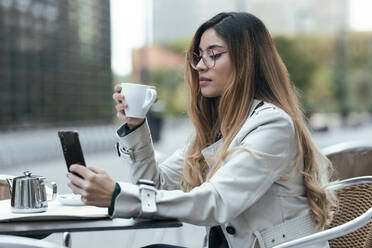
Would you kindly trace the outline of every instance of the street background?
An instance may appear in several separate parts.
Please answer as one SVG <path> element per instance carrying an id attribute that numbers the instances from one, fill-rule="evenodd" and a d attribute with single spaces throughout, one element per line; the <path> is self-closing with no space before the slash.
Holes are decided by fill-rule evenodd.
<path id="1" fill-rule="evenodd" d="M 162 159 L 184 145 L 193 131 L 186 113 L 186 91 L 184 77 L 187 50 L 193 35 L 199 25 L 221 11 L 244 11 L 254 14 L 264 22 L 273 38 L 274 43 L 288 70 L 290 77 L 300 94 L 300 101 L 316 144 L 322 148 L 342 142 L 372 141 L 372 17 L 370 13 L 372 2 L 368 0 L 154 0 L 106 0 L 0 0 L 0 174 L 21 175 L 26 169 L 57 182 L 60 193 L 68 193 L 66 168 L 57 134 L 58 130 L 78 130 L 87 164 L 106 170 L 115 180 L 129 181 L 128 169 L 118 157 L 114 148 L 116 128 L 120 125 L 116 118 L 112 96 L 114 85 L 124 81 L 156 86 L 159 100 L 147 115 L 155 145 L 157 158 Z M 150 230 L 72 233 L 74 247 L 138 247 L 158 242 L 182 245 L 189 247 L 200 247 L 204 236 L 204 228 L 186 224 L 181 228 Z M 46 239 L 58 243 L 62 243 L 62 234 L 54 234 Z"/>

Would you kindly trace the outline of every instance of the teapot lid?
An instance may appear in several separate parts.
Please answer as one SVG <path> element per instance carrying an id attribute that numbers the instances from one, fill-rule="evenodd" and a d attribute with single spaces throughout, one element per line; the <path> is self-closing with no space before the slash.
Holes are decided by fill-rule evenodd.
<path id="1" fill-rule="evenodd" d="M 23 172 L 25 176 L 31 176 L 32 172 L 30 171 L 27 171 Z"/>
<path id="2" fill-rule="evenodd" d="M 24 176 L 19 176 L 13 179 L 36 179 L 40 176 L 33 176 L 31 171 L 25 171 L 23 172 Z"/>

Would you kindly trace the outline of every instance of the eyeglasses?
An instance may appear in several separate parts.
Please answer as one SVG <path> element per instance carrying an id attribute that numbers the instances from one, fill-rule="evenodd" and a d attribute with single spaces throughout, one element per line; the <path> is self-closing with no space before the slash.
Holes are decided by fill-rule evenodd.
<path id="1" fill-rule="evenodd" d="M 199 63 L 201 59 L 205 65 L 206 66 L 210 69 L 214 69 L 216 64 L 216 60 L 223 54 L 229 52 L 227 51 L 218 52 L 211 49 L 206 49 L 208 50 L 205 50 L 204 54 L 201 55 L 194 52 L 188 54 L 188 59 L 190 64 L 193 69 L 197 70 L 197 66 Z"/>

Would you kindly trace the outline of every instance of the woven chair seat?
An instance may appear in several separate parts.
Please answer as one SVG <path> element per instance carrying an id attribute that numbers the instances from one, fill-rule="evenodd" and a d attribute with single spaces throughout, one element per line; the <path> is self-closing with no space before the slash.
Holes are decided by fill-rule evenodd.
<path id="1" fill-rule="evenodd" d="M 331 228 L 345 223 L 354 219 L 364 213 L 370 208 L 372 207 L 372 185 L 367 183 L 357 185 L 347 186 L 336 191 L 338 198 L 338 208 L 335 213 L 334 217 L 331 223 L 327 228 Z M 330 247 L 333 248 L 372 248 L 372 222 L 363 227 L 349 234 L 329 241 Z"/>

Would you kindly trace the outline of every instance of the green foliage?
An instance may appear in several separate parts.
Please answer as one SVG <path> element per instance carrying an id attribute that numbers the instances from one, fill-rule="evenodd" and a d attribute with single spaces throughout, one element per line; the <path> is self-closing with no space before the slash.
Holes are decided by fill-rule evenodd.
<path id="1" fill-rule="evenodd" d="M 337 103 L 335 100 L 335 92 L 333 82 L 333 71 L 331 67 L 320 66 L 317 71 L 315 71 L 312 78 L 311 87 L 305 92 L 307 101 L 307 111 L 316 112 L 333 112 L 338 109 Z"/>
<path id="2" fill-rule="evenodd" d="M 321 35 L 286 37 L 282 36 L 275 37 L 274 41 L 280 54 L 288 69 L 292 80 L 298 88 L 302 91 L 304 107 L 313 112 L 332 112 L 341 110 L 340 100 L 337 97 L 337 88 L 339 87 L 336 83 L 337 77 L 340 72 L 344 75 L 346 95 L 342 100 L 347 109 L 351 111 L 372 111 L 372 33 L 346 33 L 345 54 L 345 68 L 337 68 L 342 62 L 337 54 L 337 42 L 340 38 L 335 35 Z"/>
<path id="3" fill-rule="evenodd" d="M 310 87 L 311 82 L 314 72 L 317 68 L 316 64 L 313 58 L 308 54 L 297 47 L 297 43 L 295 39 L 291 39 L 287 37 L 283 36 L 278 36 L 274 38 L 274 42 L 277 49 L 288 70 L 291 79 L 294 83 L 298 89 L 299 89 L 303 92 L 307 92 Z"/>
<path id="4" fill-rule="evenodd" d="M 130 75 L 120 75 L 113 73 L 112 72 L 113 81 L 112 79 L 113 84 L 113 88 L 116 84 L 118 84 L 122 82 L 131 82 L 131 78 Z"/>
<path id="5" fill-rule="evenodd" d="M 372 33 L 355 33 L 346 37 L 346 44 L 347 50 L 346 50 L 348 70 L 348 81 L 350 92 L 350 104 L 353 111 L 367 111 L 372 112 L 372 43 Z"/>
<path id="6" fill-rule="evenodd" d="M 331 112 L 340 111 L 341 107 L 337 96 L 336 73 L 341 70 L 336 68 L 339 64 L 336 47 L 337 35 L 320 35 L 300 36 L 277 36 L 273 38 L 275 44 L 279 53 L 288 69 L 291 79 L 302 94 L 302 102 L 306 111 L 317 112 Z M 346 59 L 345 73 L 346 89 L 345 105 L 352 111 L 372 111 L 372 33 L 350 33 L 346 35 L 345 51 Z M 183 70 L 166 69 L 151 71 L 150 78 L 157 87 L 159 94 L 159 99 L 165 103 L 165 114 L 170 115 L 181 115 L 186 113 L 186 95 L 183 77 Z M 181 40 L 179 41 L 163 44 L 167 48 L 184 56 L 191 40 Z"/>
<path id="7" fill-rule="evenodd" d="M 352 80 L 350 85 L 351 97 L 350 95 L 351 106 L 352 111 L 367 111 L 372 112 L 372 75 L 371 71 L 357 69 L 350 72 L 349 78 Z"/>
<path id="8" fill-rule="evenodd" d="M 355 33 L 348 36 L 346 41 L 347 51 L 346 51 L 348 59 L 348 63 L 350 67 L 350 69 L 355 70 L 355 69 L 359 70 L 361 69 L 371 71 L 372 67 L 372 33 Z"/>
<path id="9" fill-rule="evenodd" d="M 186 53 L 191 41 L 187 39 L 188 40 L 182 40 L 174 41 L 167 43 L 162 44 L 164 47 L 172 51 L 184 56 Z"/>
<path id="10" fill-rule="evenodd" d="M 165 104 L 165 109 L 163 114 L 168 115 L 184 115 L 186 112 L 186 94 L 184 86 L 183 71 L 182 69 L 161 69 L 157 70 L 154 70 L 150 72 L 149 78 L 152 83 L 150 84 L 156 86 L 159 100 Z"/>

